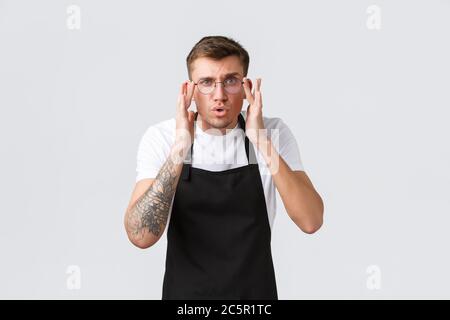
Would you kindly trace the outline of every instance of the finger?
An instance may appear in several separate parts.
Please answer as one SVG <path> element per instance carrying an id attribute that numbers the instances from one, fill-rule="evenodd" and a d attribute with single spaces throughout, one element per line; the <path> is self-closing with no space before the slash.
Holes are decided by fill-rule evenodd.
<path id="1" fill-rule="evenodd" d="M 253 110 L 261 109 L 262 107 L 262 100 L 260 88 L 261 83 L 261 79 L 260 78 L 256 78 L 258 79 L 255 79 L 253 94 L 253 102 L 251 103 L 252 109 Z"/>
<path id="2" fill-rule="evenodd" d="M 190 105 L 190 101 L 188 101 L 187 97 L 188 85 L 188 81 L 184 81 L 182 85 L 183 87 L 183 103 L 183 108 L 187 110 L 188 109 Z"/>
<path id="3" fill-rule="evenodd" d="M 195 86 L 194 85 L 193 81 L 188 81 L 186 87 L 187 85 L 186 92 L 186 108 L 189 108 L 190 104 L 191 105 L 194 89 Z"/>
<path id="4" fill-rule="evenodd" d="M 255 94 L 255 105 L 257 108 L 262 109 L 262 96 L 261 91 L 256 91 Z"/>
<path id="5" fill-rule="evenodd" d="M 256 89 L 257 85 L 257 78 L 256 81 L 255 81 L 253 86 L 252 91 L 253 98 L 255 98 Z"/>
<path id="6" fill-rule="evenodd" d="M 195 85 L 193 81 L 191 80 L 188 85 L 187 96 L 190 99 L 192 99 L 193 93 L 194 93 Z"/>
<path id="7" fill-rule="evenodd" d="M 254 97 L 252 93 L 251 92 L 248 79 L 246 78 L 243 79 L 244 83 L 245 84 L 243 84 L 246 97 L 247 101 L 251 104 L 253 104 L 254 100 Z"/>
<path id="8" fill-rule="evenodd" d="M 183 82 L 180 86 L 179 93 L 179 95 L 182 95 L 183 93 Z"/>
<path id="9" fill-rule="evenodd" d="M 261 82 L 261 78 L 257 78 L 259 79 L 256 79 L 256 92 L 260 92 Z"/>
<path id="10" fill-rule="evenodd" d="M 185 93 L 184 95 L 185 89 L 185 82 L 183 82 L 180 87 L 177 103 L 177 106 L 180 111 L 186 110 L 185 109 Z"/>

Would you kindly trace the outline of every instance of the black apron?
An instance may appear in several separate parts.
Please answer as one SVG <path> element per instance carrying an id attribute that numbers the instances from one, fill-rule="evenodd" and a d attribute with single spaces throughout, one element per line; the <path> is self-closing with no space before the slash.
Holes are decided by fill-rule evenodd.
<path id="1" fill-rule="evenodd" d="M 248 165 L 217 172 L 191 167 L 193 148 L 192 143 L 189 163 L 185 161 L 175 194 L 167 235 L 166 267 L 163 286 L 162 299 L 277 299 L 276 282 L 271 251 L 271 233 L 261 178 L 253 147 L 249 148 L 249 140 L 245 135 L 245 147 Z M 243 116 L 239 114 L 239 126 L 245 131 L 245 122 Z"/>

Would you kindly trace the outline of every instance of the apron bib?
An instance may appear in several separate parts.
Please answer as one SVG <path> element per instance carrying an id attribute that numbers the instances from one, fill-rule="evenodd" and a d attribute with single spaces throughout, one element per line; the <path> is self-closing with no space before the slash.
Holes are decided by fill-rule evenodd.
<path id="1" fill-rule="evenodd" d="M 249 149 L 249 140 L 245 135 L 245 146 L 248 165 L 223 171 L 216 172 L 192 167 L 190 163 L 184 163 L 174 198 L 167 236 L 166 268 L 164 278 L 162 299 L 277 299 L 276 282 L 271 251 L 271 233 L 262 182 L 253 147 Z M 243 116 L 239 114 L 239 126 L 245 131 L 245 122 Z M 193 152 L 193 143 L 191 149 L 191 160 Z"/>

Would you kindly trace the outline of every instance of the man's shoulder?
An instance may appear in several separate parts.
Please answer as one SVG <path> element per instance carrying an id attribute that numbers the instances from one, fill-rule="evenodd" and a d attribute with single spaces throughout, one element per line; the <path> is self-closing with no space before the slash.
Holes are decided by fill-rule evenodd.
<path id="1" fill-rule="evenodd" d="M 175 118 L 169 118 L 171 119 L 162 120 L 156 123 L 152 124 L 148 126 L 145 133 L 145 135 L 158 133 L 164 135 L 164 136 L 169 135 L 169 136 L 173 135 L 176 125 Z"/>

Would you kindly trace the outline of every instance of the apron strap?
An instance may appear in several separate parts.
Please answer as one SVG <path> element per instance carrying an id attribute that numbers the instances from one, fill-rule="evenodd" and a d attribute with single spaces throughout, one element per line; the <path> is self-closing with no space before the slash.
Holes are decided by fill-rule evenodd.
<path id="1" fill-rule="evenodd" d="M 244 131 L 245 139 L 245 146 L 246 156 L 248 161 L 248 165 L 253 163 L 257 163 L 254 148 L 250 148 L 250 143 L 248 138 L 245 134 L 245 121 L 241 113 L 238 116 L 238 124 L 240 128 Z M 182 162 L 184 163 L 181 174 L 182 175 L 182 179 L 186 181 L 190 179 L 190 174 L 192 163 L 193 153 L 193 149 L 194 143 L 192 143 L 190 150 L 186 156 L 185 160 Z M 196 111 L 194 118 L 194 123 L 196 122 L 198 114 Z M 194 127 L 195 129 L 195 124 Z"/>

